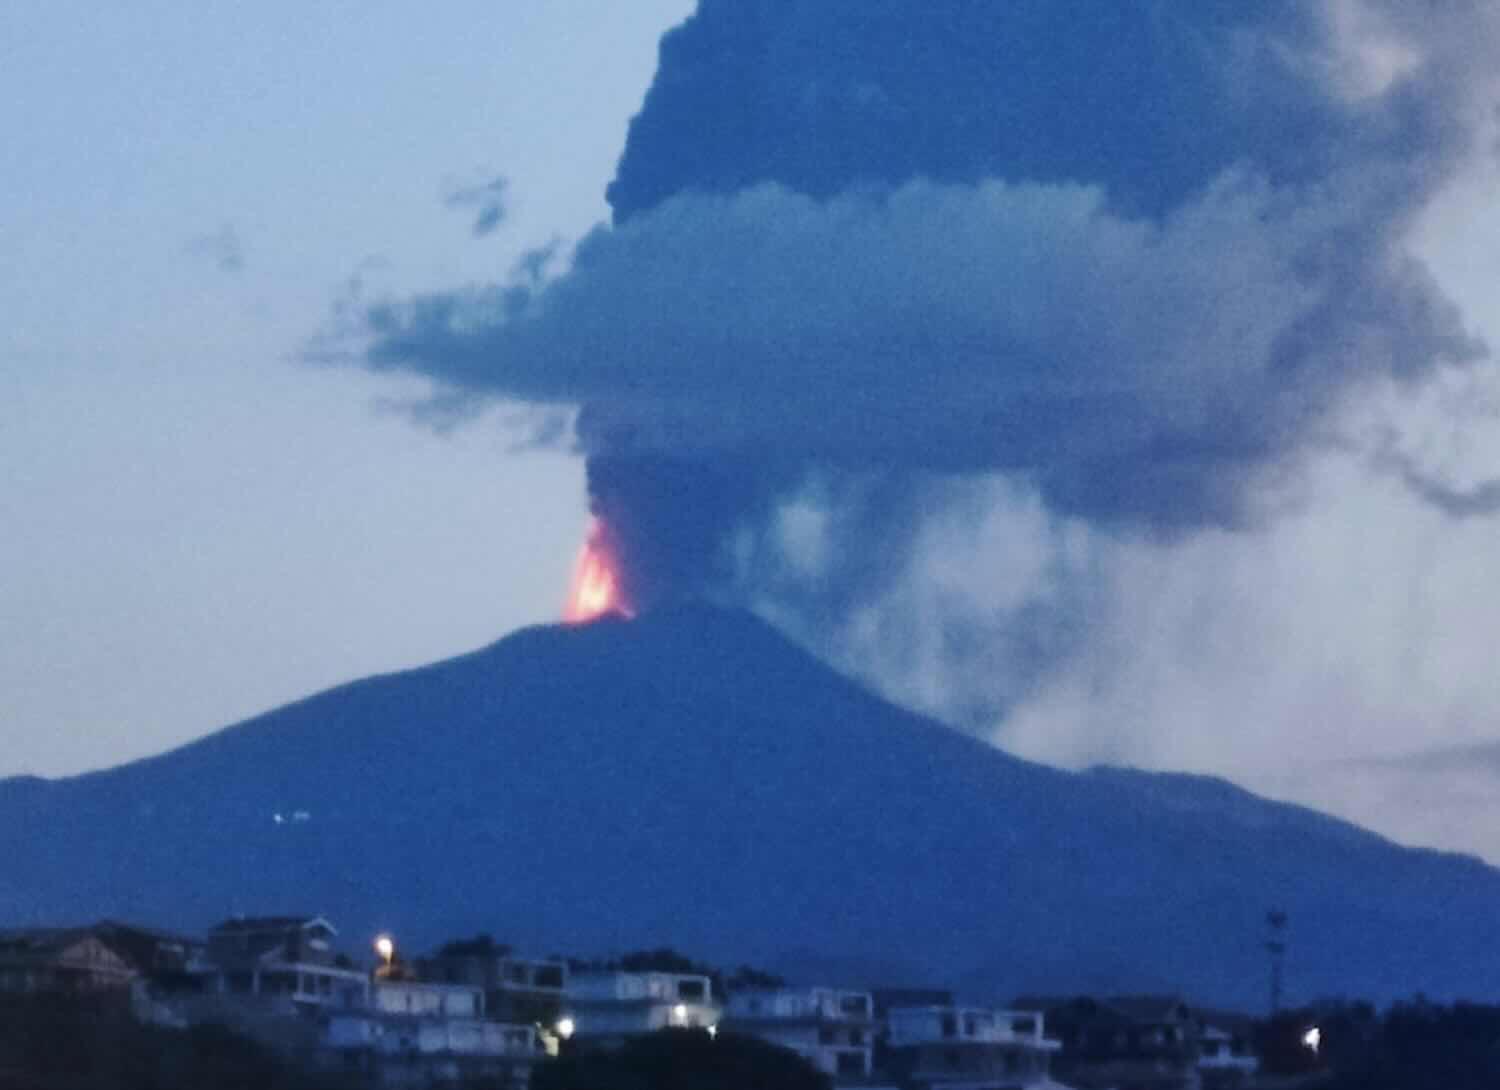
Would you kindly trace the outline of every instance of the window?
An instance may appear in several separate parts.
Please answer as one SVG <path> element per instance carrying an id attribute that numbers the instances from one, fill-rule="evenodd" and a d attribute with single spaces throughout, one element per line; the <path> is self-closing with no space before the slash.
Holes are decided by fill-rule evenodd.
<path id="1" fill-rule="evenodd" d="M 564 986 L 563 973 L 560 966 L 542 966 L 537 968 L 535 975 L 535 986 L 542 988 L 552 988 L 559 989 Z"/>
<path id="2" fill-rule="evenodd" d="M 840 1002 L 840 1009 L 846 1015 L 864 1017 L 869 1013 L 867 996 L 844 996 Z"/>
<path id="3" fill-rule="evenodd" d="M 837 1054 L 836 1065 L 836 1071 L 840 1076 L 863 1075 L 866 1073 L 864 1052 L 841 1052 Z"/>
<path id="4" fill-rule="evenodd" d="M 834 1031 L 828 1027 L 820 1027 L 818 1031 L 818 1036 L 819 1044 L 824 1045 L 829 1045 L 834 1043 L 835 1039 Z"/>
<path id="5" fill-rule="evenodd" d="M 943 1037 L 950 1038 L 957 1036 L 957 1021 L 955 1016 L 951 1014 L 944 1014 L 941 1019 L 941 1032 Z"/>
<path id="6" fill-rule="evenodd" d="M 1032 1017 L 1016 1017 L 1012 1023 L 1012 1030 L 1018 1034 L 1031 1035 L 1036 1033 L 1036 1020 Z"/>
<path id="7" fill-rule="evenodd" d="M 680 999 L 701 999 L 705 997 L 706 990 L 704 980 L 679 980 L 677 987 L 677 994 Z"/>

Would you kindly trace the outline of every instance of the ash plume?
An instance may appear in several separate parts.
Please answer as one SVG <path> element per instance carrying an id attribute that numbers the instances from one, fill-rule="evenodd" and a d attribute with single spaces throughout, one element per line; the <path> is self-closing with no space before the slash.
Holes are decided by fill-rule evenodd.
<path id="1" fill-rule="evenodd" d="M 592 506 L 616 527 L 635 602 L 700 592 L 760 604 L 804 633 L 856 633 L 880 604 L 897 609 L 932 528 L 982 522 L 998 488 L 1056 541 L 1078 526 L 1162 540 L 1256 526 L 1292 501 L 1301 464 L 1339 442 L 1337 413 L 1375 386 L 1411 384 L 1486 355 L 1405 245 L 1410 228 L 1495 116 L 1500 13 L 1488 0 L 1413 4 L 1396 0 L 1142 0 L 1112 5 L 994 0 L 702 0 L 696 13 L 662 40 L 660 66 L 608 191 L 615 221 L 582 239 L 565 274 L 371 307 L 367 366 L 429 375 L 444 394 L 581 407 L 575 437 L 588 458 Z M 1072 606 L 1038 627 L 1058 597 L 1018 595 L 994 626 L 949 626 L 960 645 L 923 652 L 959 662 L 998 642 L 1026 661 L 1064 655 L 1077 637 Z M 812 512 L 816 533 L 796 533 L 796 511 Z M 1066 573 L 1081 562 L 1058 545 Z"/>

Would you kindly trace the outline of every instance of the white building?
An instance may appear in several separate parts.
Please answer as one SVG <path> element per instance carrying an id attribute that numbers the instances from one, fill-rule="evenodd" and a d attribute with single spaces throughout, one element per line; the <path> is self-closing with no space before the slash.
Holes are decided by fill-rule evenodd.
<path id="1" fill-rule="evenodd" d="M 485 1018 L 485 998 L 482 988 L 469 986 L 440 984 L 426 982 L 376 978 L 373 989 L 371 1007 L 374 1012 L 382 1014 L 421 1016 L 439 1018 L 480 1019 Z"/>
<path id="2" fill-rule="evenodd" d="M 528 1085 L 532 1068 L 544 1055 L 541 1040 L 533 1026 L 507 1024 L 437 1013 L 395 1013 L 385 1009 L 365 1012 L 339 1012 L 328 1019 L 321 1046 L 336 1068 L 369 1072 L 381 1085 L 398 1086 L 480 1079 L 493 1080 L 518 1088 Z M 432 1009 L 432 998 L 407 990 L 386 992 L 386 1003 L 393 1006 L 402 1001 L 417 1008 Z M 443 1002 L 457 998 L 444 995 Z"/>
<path id="3" fill-rule="evenodd" d="M 562 1008 L 567 991 L 568 973 L 566 962 L 555 959 L 531 959 L 514 956 L 505 948 L 438 955 L 417 959 L 415 966 L 419 979 L 481 987 L 485 991 L 487 1009 L 490 1016 L 502 1021 L 554 1023 Z"/>
<path id="4" fill-rule="evenodd" d="M 869 993 L 816 987 L 744 990 L 729 995 L 724 1012 L 724 1029 L 755 1037 L 797 1052 L 822 1072 L 839 1081 L 861 1081 L 869 1079 L 875 1024 L 872 998 Z"/>
<path id="5" fill-rule="evenodd" d="M 712 995 L 710 978 L 702 975 L 659 972 L 604 972 L 575 974 L 569 982 L 566 1019 L 571 1034 L 586 1040 L 616 1039 L 671 1028 L 716 1028 L 721 1012 Z"/>
<path id="6" fill-rule="evenodd" d="M 1047 1038 L 1041 1013 L 944 1006 L 893 1008 L 887 1015 L 887 1040 L 893 1069 L 904 1084 L 944 1090 L 1013 1090 L 1018 1087 L 1037 1088 L 1057 1085 L 1050 1081 L 1050 1059 L 1061 1043 Z"/>
<path id="7" fill-rule="evenodd" d="M 1204 1084 L 1232 1085 L 1247 1081 L 1259 1071 L 1259 1061 L 1243 1039 L 1216 1025 L 1204 1024 L 1200 1032 L 1198 1065 Z"/>

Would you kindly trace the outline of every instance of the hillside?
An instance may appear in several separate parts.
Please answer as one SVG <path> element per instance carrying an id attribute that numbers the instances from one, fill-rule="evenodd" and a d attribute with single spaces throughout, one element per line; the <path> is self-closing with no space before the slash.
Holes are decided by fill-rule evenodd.
<path id="1" fill-rule="evenodd" d="M 1500 994 L 1500 963 L 1485 940 L 1500 912 L 1500 872 L 1469 858 L 1405 849 L 1325 815 L 1262 800 L 1221 781 L 1103 769 L 1074 775 L 1022 761 L 879 699 L 829 670 L 751 616 L 696 607 L 583 626 L 529 628 L 466 656 L 329 690 L 149 760 L 71 779 L 0 781 L 0 925 L 112 917 L 200 929 L 230 913 L 325 912 L 352 949 L 362 953 L 375 929 L 388 927 L 409 950 L 482 929 L 527 950 L 593 954 L 669 942 L 701 958 L 889 982 L 951 981 L 995 999 L 1015 991 L 1182 989 L 1206 1002 L 1260 1004 L 1267 988 L 1260 920 L 1271 904 L 1292 913 L 1289 997 Z"/>

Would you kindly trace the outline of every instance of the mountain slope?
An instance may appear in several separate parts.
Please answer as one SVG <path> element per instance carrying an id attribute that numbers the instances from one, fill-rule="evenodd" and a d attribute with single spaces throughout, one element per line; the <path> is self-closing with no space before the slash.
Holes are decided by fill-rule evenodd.
<path id="1" fill-rule="evenodd" d="M 1213 1002 L 1258 1003 L 1266 990 L 1260 920 L 1272 904 L 1291 912 L 1290 995 L 1491 995 L 1500 990 L 1500 964 L 1483 941 L 1500 912 L 1500 872 L 1466 858 L 1409 850 L 1314 812 L 1267 802 L 1219 781 L 1102 770 L 1075 775 L 1027 763 L 875 698 L 748 616 L 695 607 L 577 628 L 529 628 L 467 656 L 330 690 L 149 760 L 68 780 L 0 782 L 0 923 L 120 917 L 198 928 L 235 912 L 323 911 L 357 950 L 377 928 L 389 928 L 411 949 L 481 928 L 535 951 L 594 953 L 668 942 L 706 959 L 779 966 L 832 965 L 890 981 L 952 980 L 984 995 L 1038 989 L 1181 989 Z"/>

